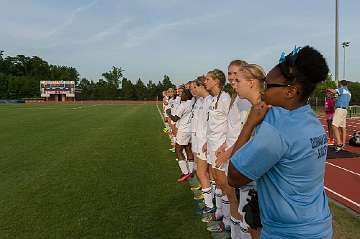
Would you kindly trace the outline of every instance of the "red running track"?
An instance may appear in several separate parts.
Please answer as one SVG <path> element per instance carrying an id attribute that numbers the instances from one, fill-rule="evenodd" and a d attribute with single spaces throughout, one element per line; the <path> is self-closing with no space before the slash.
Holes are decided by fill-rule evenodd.
<path id="1" fill-rule="evenodd" d="M 360 213 L 360 157 L 355 158 L 351 158 L 337 159 L 327 160 L 326 164 L 325 183 L 325 189 L 329 197 L 341 204 L 349 208 L 358 213 Z M 347 141 L 352 136 L 353 132 L 360 129 L 360 119 L 353 118 L 347 120 Z M 346 145 L 345 149 L 352 152 L 360 154 L 360 147 L 353 147 Z M 324 126 L 325 130 L 327 130 L 326 120 L 324 116 L 319 116 L 320 121 Z"/>

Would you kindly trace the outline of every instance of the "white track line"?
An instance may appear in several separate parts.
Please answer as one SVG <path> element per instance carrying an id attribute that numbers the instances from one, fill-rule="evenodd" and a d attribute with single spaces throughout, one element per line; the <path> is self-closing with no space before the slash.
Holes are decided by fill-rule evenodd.
<path id="1" fill-rule="evenodd" d="M 336 192 L 325 186 L 324 185 L 325 190 L 326 190 L 332 193 L 345 200 L 356 206 L 360 208 L 360 204 L 354 201 L 353 201 L 350 199 Z"/>
<path id="2" fill-rule="evenodd" d="M 352 174 L 357 175 L 355 176 L 360 176 L 360 174 L 347 169 L 331 163 L 327 162 L 325 163 L 327 164 L 337 168 L 341 169 Z"/>

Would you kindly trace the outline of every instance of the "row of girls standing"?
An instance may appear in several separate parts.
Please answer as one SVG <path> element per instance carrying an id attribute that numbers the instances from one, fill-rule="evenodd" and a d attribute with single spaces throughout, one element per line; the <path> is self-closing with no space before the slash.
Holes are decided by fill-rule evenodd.
<path id="1" fill-rule="evenodd" d="M 187 107 L 186 114 L 179 110 L 173 116 L 169 109 L 167 113 L 174 122 L 184 117 L 188 118 L 187 140 L 181 141 L 182 133 L 178 131 L 176 135 L 176 143 L 182 146 L 177 152 L 186 152 L 187 157 L 183 157 L 178 161 L 195 159 L 197 176 L 201 185 L 205 205 L 202 212 L 203 216 L 201 220 L 208 223 L 207 230 L 217 233 L 231 232 L 231 238 L 332 238 L 331 216 L 324 188 L 324 177 L 327 143 L 327 138 L 324 130 L 310 106 L 306 102 L 318 83 L 326 79 L 329 70 L 324 57 L 316 50 L 307 46 L 280 58 L 280 62 L 266 75 L 260 66 L 239 60 L 231 62 L 228 67 L 228 79 L 235 94 L 230 95 L 223 90 L 226 80 L 225 74 L 221 70 L 215 69 L 191 83 L 191 91 L 194 98 L 186 97 L 185 90 L 181 95 L 181 104 Z M 189 143 L 185 146 L 180 144 Z"/>
<path id="2" fill-rule="evenodd" d="M 182 182 L 187 180 L 193 176 L 194 166 L 194 157 L 191 148 L 191 124 L 192 112 L 191 112 L 193 103 L 195 100 L 192 95 L 189 89 L 184 88 L 186 87 L 180 86 L 176 91 L 176 93 L 170 88 L 164 98 L 165 120 L 167 124 L 167 131 L 169 131 L 169 135 L 173 146 L 170 150 L 175 152 L 176 154 L 179 167 L 182 173 L 177 181 L 178 182 Z"/>
<path id="3" fill-rule="evenodd" d="M 216 69 L 208 72 L 206 77 L 200 77 L 191 84 L 191 89 L 196 101 L 193 108 L 192 135 L 192 150 L 197 163 L 197 175 L 200 182 L 205 204 L 202 221 L 208 223 L 208 230 L 215 233 L 231 232 L 231 238 L 251 238 L 251 229 L 243 219 L 243 215 L 242 209 L 245 203 L 250 189 L 255 189 L 255 184 L 251 183 L 241 188 L 239 192 L 228 184 L 227 179 L 227 172 L 229 160 L 234 145 L 246 120 L 251 106 L 251 102 L 236 92 L 236 81 L 238 76 L 243 73 L 243 66 L 248 65 L 245 61 L 235 60 L 230 63 L 228 69 L 228 78 L 233 90 L 232 96 L 223 90 L 226 80 L 225 74 L 220 70 Z M 254 66 L 260 73 L 259 78 L 264 78 L 265 75 L 259 66 Z M 215 195 L 215 206 L 212 200 Z"/>

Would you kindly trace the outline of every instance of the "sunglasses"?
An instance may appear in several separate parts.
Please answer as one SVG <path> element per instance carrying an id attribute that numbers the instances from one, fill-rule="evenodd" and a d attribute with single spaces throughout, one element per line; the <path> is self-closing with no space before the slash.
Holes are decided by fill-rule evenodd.
<path id="1" fill-rule="evenodd" d="M 270 84 L 265 81 L 264 82 L 264 90 L 271 88 L 272 88 L 276 87 L 274 88 L 283 87 L 289 87 L 293 85 L 289 84 L 271 84 L 270 82 Z"/>

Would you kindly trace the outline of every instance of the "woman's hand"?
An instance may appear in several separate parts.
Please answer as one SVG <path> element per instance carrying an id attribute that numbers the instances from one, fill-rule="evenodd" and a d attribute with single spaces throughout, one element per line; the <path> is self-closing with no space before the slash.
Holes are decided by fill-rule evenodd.
<path id="1" fill-rule="evenodd" d="M 253 125 L 251 126 L 256 126 L 263 121 L 264 118 L 271 105 L 267 105 L 265 102 L 261 101 L 261 102 L 254 105 L 253 105 L 251 109 L 246 123 Z"/>
<path id="2" fill-rule="evenodd" d="M 207 151 L 207 143 L 205 143 L 202 148 L 202 153 L 203 151 L 206 155 Z"/>
<path id="3" fill-rule="evenodd" d="M 229 160 L 232 150 L 232 148 L 227 149 L 229 150 L 225 150 L 225 149 L 217 154 L 216 156 L 217 156 L 215 161 L 215 165 L 217 169 L 218 168 L 222 167 L 225 163 L 225 162 Z"/>
<path id="4" fill-rule="evenodd" d="M 218 154 L 219 154 L 225 151 L 226 145 L 225 147 L 225 143 L 223 144 L 215 151 L 215 155 L 218 156 Z"/>

